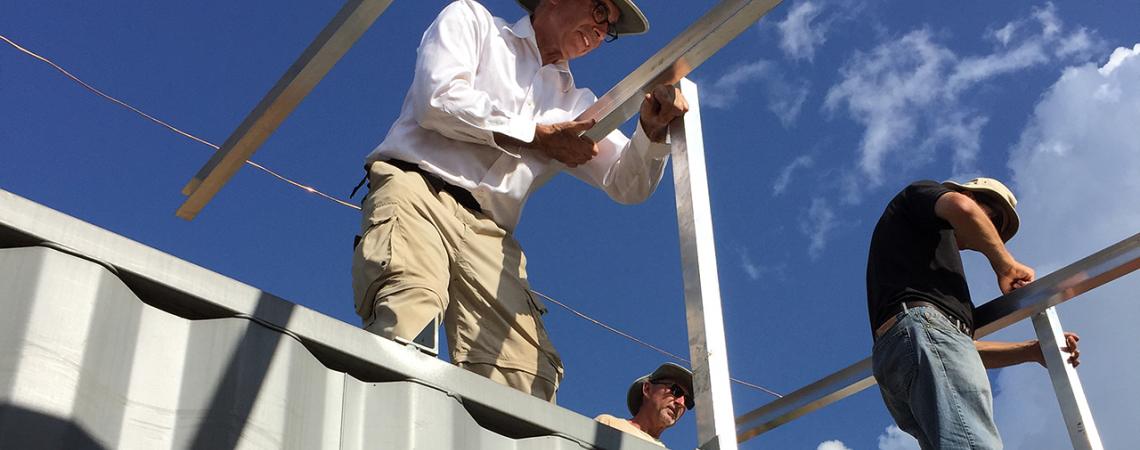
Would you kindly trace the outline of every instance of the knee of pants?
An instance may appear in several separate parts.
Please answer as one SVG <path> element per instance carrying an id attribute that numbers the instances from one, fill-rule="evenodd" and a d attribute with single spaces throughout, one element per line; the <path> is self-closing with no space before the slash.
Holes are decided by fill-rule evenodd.
<path id="1" fill-rule="evenodd" d="M 354 251 L 352 271 L 354 298 L 357 313 L 363 319 L 368 320 L 378 299 L 393 296 L 404 290 L 412 288 L 425 288 L 433 291 L 441 309 L 446 307 L 446 295 L 450 276 L 448 251 L 438 232 L 429 221 L 405 205 L 394 203 L 379 205 L 367 214 L 368 225 Z"/>
<path id="2" fill-rule="evenodd" d="M 410 340 L 415 338 L 433 319 L 442 316 L 448 300 L 433 289 L 422 287 L 409 287 L 392 292 L 378 291 L 372 299 L 371 315 L 365 318 L 364 328 L 372 333 L 389 338 L 399 337 Z"/>

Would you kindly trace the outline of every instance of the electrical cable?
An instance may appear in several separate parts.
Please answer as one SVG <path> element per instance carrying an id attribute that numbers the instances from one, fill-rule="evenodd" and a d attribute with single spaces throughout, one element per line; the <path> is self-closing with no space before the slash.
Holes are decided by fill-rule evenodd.
<path id="1" fill-rule="evenodd" d="M 580 317 L 597 325 L 609 331 L 668 357 L 691 366 L 691 362 L 687 359 L 662 349 L 602 322 L 599 321 L 557 300 L 538 291 L 532 289 L 531 292 L 542 297 Z M 731 381 L 741 385 L 761 391 L 781 399 L 783 395 L 762 386 L 734 378 L 729 377 Z"/>
<path id="2" fill-rule="evenodd" d="M 52 61 L 20 46 L 1 34 L 0 39 L 20 51 L 49 65 L 86 89 L 141 116 L 178 134 L 210 147 L 218 151 L 220 147 L 206 140 L 193 135 L 148 114 L 103 92 L 80 79 Z M 531 290 L 536 294 L 582 318 L 602 328 L 680 362 L 691 365 L 689 360 L 655 346 L 582 313 L 555 299 L 540 292 Z M 248 160 L 245 163 L 289 184 L 337 203 L 358 210 L 362 209 L 360 207 L 326 194 L 310 186 L 297 182 L 255 162 Z M 765 387 L 733 378 L 729 378 L 732 382 L 765 392 L 778 398 L 783 396 Z"/>
<path id="3" fill-rule="evenodd" d="M 164 121 L 142 111 L 116 98 L 105 93 L 82 80 L 54 62 L 31 51 L 17 44 L 1 34 L 0 39 L 18 50 L 47 64 L 89 91 L 102 97 L 143 117 L 148 120 L 166 128 L 171 131 L 217 150 L 219 146 L 180 129 Z M 326 194 L 312 187 L 293 180 L 248 159 L 245 163 L 294 186 L 344 206 L 358 210 L 360 207 Z"/>

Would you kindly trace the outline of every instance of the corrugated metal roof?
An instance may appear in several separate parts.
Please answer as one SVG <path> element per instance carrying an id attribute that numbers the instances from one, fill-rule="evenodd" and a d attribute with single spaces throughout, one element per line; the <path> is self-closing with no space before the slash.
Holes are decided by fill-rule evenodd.
<path id="1" fill-rule="evenodd" d="M 429 356 L 47 208 L 0 190 L 0 331 L 0 448 L 282 448 L 485 449 L 659 448 L 583 416 L 497 384 Z"/>

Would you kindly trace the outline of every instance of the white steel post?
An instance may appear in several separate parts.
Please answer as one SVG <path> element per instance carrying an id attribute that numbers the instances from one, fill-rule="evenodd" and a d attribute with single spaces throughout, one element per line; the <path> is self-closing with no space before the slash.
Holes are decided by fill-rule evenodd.
<path id="1" fill-rule="evenodd" d="M 725 450 L 737 448 L 734 417 L 729 378 L 710 205 L 704 156 L 697 86 L 687 79 L 681 79 L 680 87 L 691 108 L 684 118 L 674 123 L 670 130 L 678 223 L 679 230 L 690 354 L 693 368 L 699 448 L 706 450 Z"/>
<path id="2" fill-rule="evenodd" d="M 1041 347 L 1068 432 L 1074 449 L 1087 450 L 1085 449 L 1104 450 L 1076 370 L 1067 362 L 1068 354 L 1060 350 L 1065 342 L 1062 328 L 1055 307 L 1051 307 L 1033 316 L 1032 321 Z"/>

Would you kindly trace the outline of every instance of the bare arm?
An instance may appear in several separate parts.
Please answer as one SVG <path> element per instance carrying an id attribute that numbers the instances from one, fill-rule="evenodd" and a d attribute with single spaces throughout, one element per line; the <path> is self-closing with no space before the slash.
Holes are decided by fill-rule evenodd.
<path id="1" fill-rule="evenodd" d="M 1033 269 L 1017 261 L 1007 250 L 994 225 L 986 215 L 983 209 L 971 197 L 955 192 L 950 192 L 941 196 L 935 204 L 935 214 L 950 223 L 954 230 L 960 248 L 979 251 L 988 259 L 997 277 L 1001 293 L 1006 294 L 1031 282 L 1036 278 Z"/>
<path id="2" fill-rule="evenodd" d="M 974 341 L 984 366 L 988 369 L 1000 368 L 1030 362 L 1036 362 L 1042 366 L 1047 366 L 1038 339 L 1021 342 Z M 1080 363 L 1079 358 L 1080 353 L 1077 347 L 1079 336 L 1070 332 L 1065 332 L 1066 345 L 1062 350 L 1070 354 L 1067 362 L 1076 368 Z"/>

